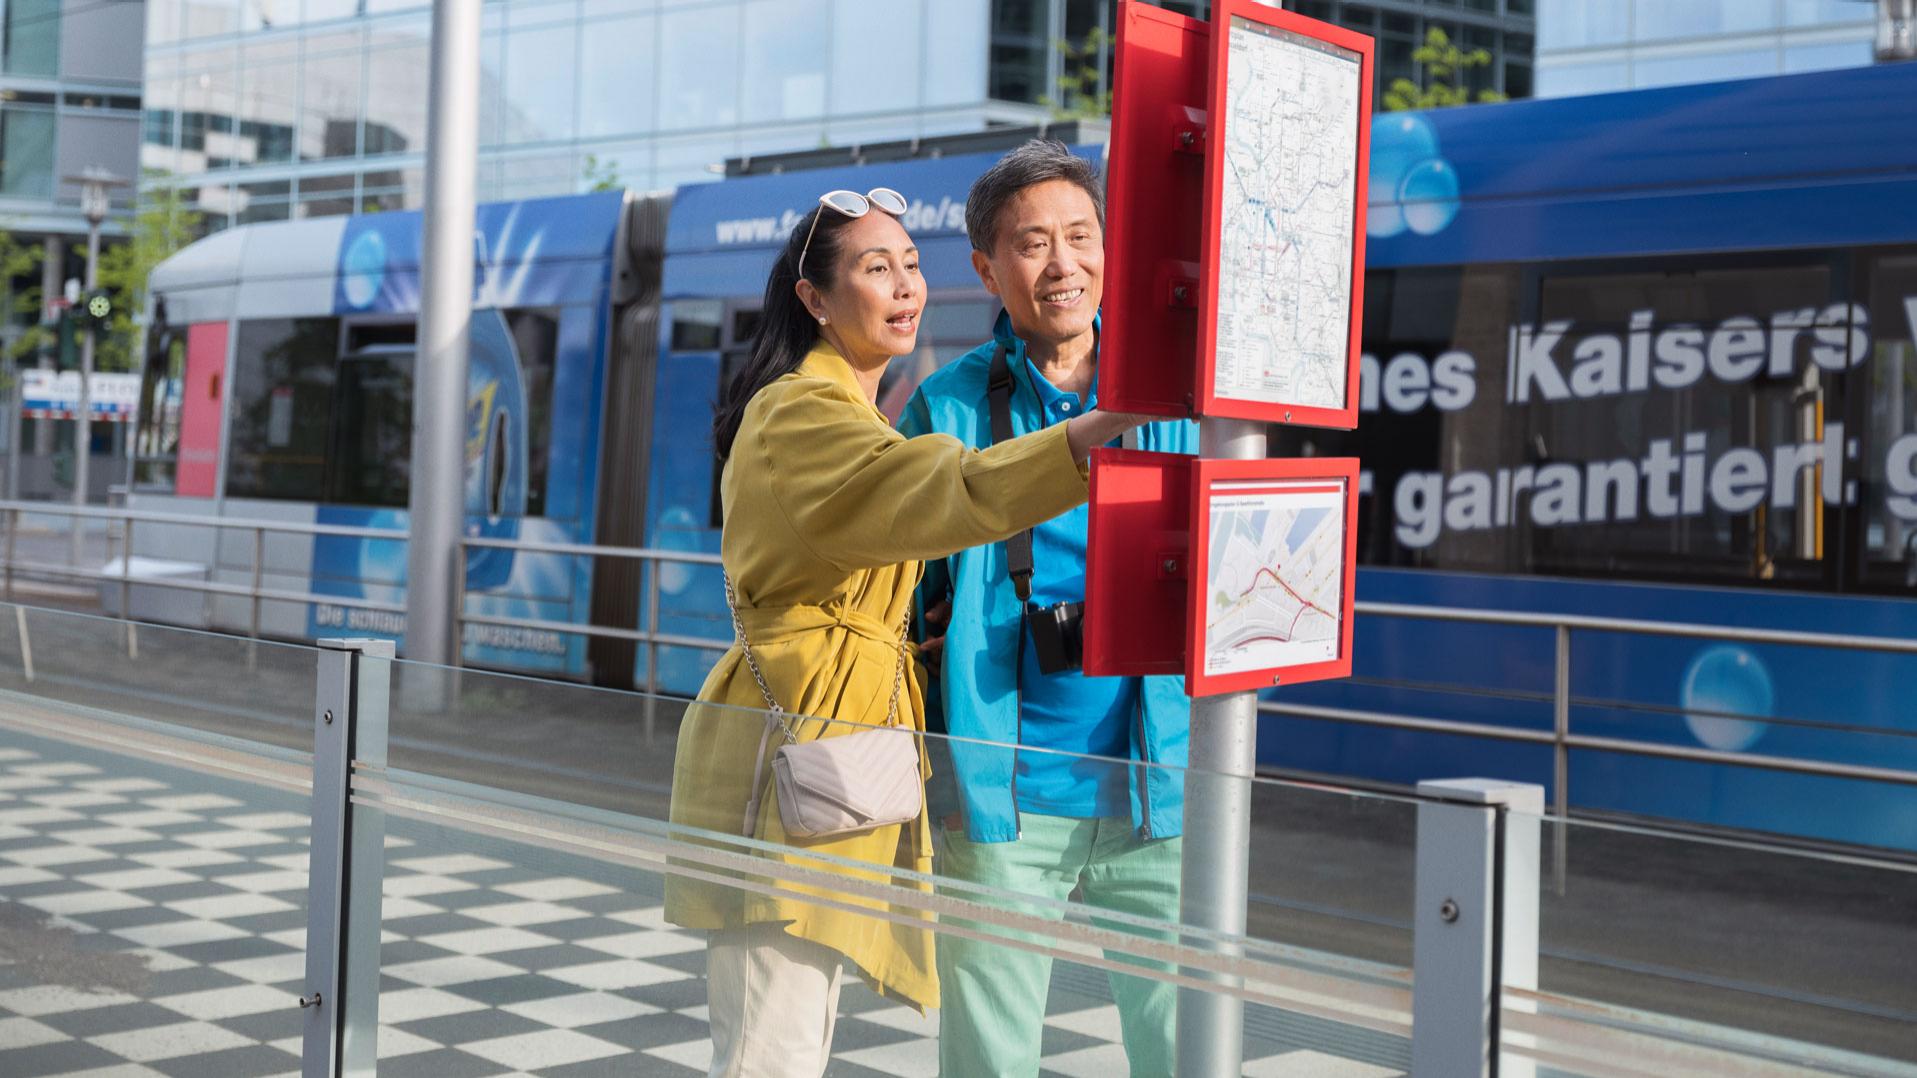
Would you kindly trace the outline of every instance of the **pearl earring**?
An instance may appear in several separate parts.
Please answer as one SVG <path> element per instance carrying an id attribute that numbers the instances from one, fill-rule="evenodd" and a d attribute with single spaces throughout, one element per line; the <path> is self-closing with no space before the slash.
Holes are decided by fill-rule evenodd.
<path id="1" fill-rule="evenodd" d="M 828 323 L 828 316 L 818 316 L 818 321 L 822 326 Z"/>

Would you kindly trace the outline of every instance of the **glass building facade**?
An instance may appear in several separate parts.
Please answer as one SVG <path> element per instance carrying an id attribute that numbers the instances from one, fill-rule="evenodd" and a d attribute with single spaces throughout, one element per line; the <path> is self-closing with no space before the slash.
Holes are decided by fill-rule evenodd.
<path id="1" fill-rule="evenodd" d="M 484 5 L 478 194 L 482 201 L 578 192 L 601 184 L 653 189 L 718 178 L 727 158 L 976 130 L 996 122 L 1025 123 L 1045 114 L 1033 104 L 993 100 L 986 85 L 992 0 L 490 0 Z M 425 0 L 148 0 L 145 114 L 140 157 L 150 187 L 177 186 L 211 229 L 243 222 L 418 206 L 423 182 L 430 20 Z"/>
<path id="2" fill-rule="evenodd" d="M 1561 96 L 1772 75 L 1872 64 L 1877 11 L 1875 0 L 1538 0 L 1537 96 Z"/>
<path id="3" fill-rule="evenodd" d="M 1411 55 L 1424 42 L 1430 29 L 1442 29 L 1451 42 L 1468 51 L 1482 49 L 1490 55 L 1491 63 L 1467 72 L 1467 85 L 1473 90 L 1494 90 L 1514 99 L 1533 96 L 1533 61 L 1537 23 L 1534 0 L 1286 0 L 1285 8 L 1362 32 L 1376 38 L 1376 82 L 1374 100 L 1382 100 L 1382 90 L 1401 78 L 1420 83 L 1421 74 Z"/>
<path id="4" fill-rule="evenodd" d="M 138 35 L 127 32 L 140 23 L 141 0 L 119 0 L 106 4 L 82 0 L 0 0 L 0 225 L 16 245 L 41 247 L 45 254 L 39 271 L 5 283 L 14 295 L 37 286 L 46 295 L 57 295 L 65 279 L 82 277 L 88 223 L 79 210 L 80 189 L 63 179 L 99 167 L 130 182 L 137 178 L 141 101 L 141 49 Z M 40 320 L 38 311 L 19 311 L 8 301 L 0 337 L 9 342 L 27 325 Z M 108 238 L 125 233 L 124 221 L 115 216 L 102 227 Z M 116 207 L 131 205 L 131 187 L 113 197 Z"/>

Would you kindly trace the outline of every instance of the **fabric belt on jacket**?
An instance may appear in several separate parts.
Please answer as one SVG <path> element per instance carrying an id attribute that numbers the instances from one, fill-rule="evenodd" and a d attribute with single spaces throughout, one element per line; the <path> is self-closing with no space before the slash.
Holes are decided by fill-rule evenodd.
<path id="1" fill-rule="evenodd" d="M 808 604 L 768 607 L 743 607 L 737 612 L 748 638 L 755 647 L 775 643 L 808 632 L 842 628 L 855 635 L 895 648 L 900 642 L 897 623 L 881 621 L 859 610 L 835 602 L 821 605 Z"/>

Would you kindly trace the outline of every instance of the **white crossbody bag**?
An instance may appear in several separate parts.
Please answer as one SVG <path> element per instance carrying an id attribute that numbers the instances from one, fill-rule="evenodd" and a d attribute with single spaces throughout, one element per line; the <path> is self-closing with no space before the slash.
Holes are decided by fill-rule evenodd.
<path id="1" fill-rule="evenodd" d="M 798 838 L 824 838 L 913 821 L 923 810 L 923 791 L 915 731 L 898 725 L 898 708 L 904 680 L 911 615 L 909 605 L 900 629 L 898 660 L 887 718 L 883 725 L 849 734 L 801 741 L 758 666 L 738 614 L 736 594 L 728 573 L 724 579 L 728 604 L 742 653 L 770 712 L 755 758 L 752 792 L 745 811 L 743 833 L 754 836 L 763 792 L 767 743 L 777 729 L 786 740 L 771 756 L 772 780 L 785 833 Z"/>

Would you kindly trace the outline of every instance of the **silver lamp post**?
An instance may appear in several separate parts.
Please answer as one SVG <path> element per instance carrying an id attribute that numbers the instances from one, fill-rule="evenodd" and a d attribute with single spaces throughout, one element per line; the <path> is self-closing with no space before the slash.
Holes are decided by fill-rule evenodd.
<path id="1" fill-rule="evenodd" d="M 127 186 L 127 181 L 98 166 L 89 166 L 78 176 L 65 176 L 65 182 L 77 184 L 81 187 L 81 208 L 89 223 L 88 246 L 85 274 L 85 292 L 88 299 L 97 286 L 101 227 L 110 211 L 110 189 Z M 84 507 L 87 501 L 91 431 L 90 383 L 94 368 L 95 335 L 88 331 L 81 339 L 81 374 L 76 418 L 74 487 L 72 501 L 76 508 Z M 76 516 L 71 531 L 71 562 L 77 567 L 81 559 L 84 522 Z"/>

